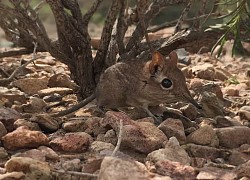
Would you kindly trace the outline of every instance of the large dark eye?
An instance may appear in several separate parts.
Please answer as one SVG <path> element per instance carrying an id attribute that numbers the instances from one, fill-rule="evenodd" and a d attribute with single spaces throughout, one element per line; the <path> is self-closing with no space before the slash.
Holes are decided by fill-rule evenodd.
<path id="1" fill-rule="evenodd" d="M 165 88 L 169 88 L 173 85 L 171 80 L 168 79 L 166 78 L 161 81 L 161 85 Z"/>

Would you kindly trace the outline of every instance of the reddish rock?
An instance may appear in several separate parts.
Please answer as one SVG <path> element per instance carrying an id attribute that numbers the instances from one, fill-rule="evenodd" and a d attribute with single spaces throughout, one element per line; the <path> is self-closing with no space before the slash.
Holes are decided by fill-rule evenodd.
<path id="1" fill-rule="evenodd" d="M 20 112 L 19 114 L 16 110 L 9 108 L 0 108 L 0 120 L 4 125 L 8 132 L 13 131 L 14 129 L 14 125 L 13 125 L 16 120 L 21 118 Z"/>
<path id="2" fill-rule="evenodd" d="M 90 144 L 92 140 L 92 138 L 89 134 L 82 132 L 78 132 L 76 133 L 66 133 L 64 136 L 60 137 L 54 139 L 49 143 L 52 148 L 53 149 L 57 151 L 76 152 L 84 152 L 88 149 Z"/>
<path id="3" fill-rule="evenodd" d="M 5 148 L 11 150 L 15 150 L 25 148 L 35 148 L 42 145 L 47 145 L 48 143 L 48 139 L 46 135 L 39 131 L 32 131 L 23 126 L 18 128 L 14 131 L 5 135 L 6 136 L 2 137 L 2 141 Z"/>
<path id="4" fill-rule="evenodd" d="M 153 124 L 152 123 L 144 122 L 137 122 L 132 120 L 126 115 L 124 113 L 118 112 L 108 111 L 110 112 L 107 112 L 102 122 L 101 122 L 103 126 L 110 126 L 115 130 L 116 134 L 119 134 L 119 126 L 120 120 L 123 120 L 123 132 L 121 146 L 124 148 L 130 148 L 137 151 L 144 153 L 148 153 L 160 148 L 161 147 L 163 142 L 167 139 L 166 135 Z"/>
<path id="5" fill-rule="evenodd" d="M 175 162 L 167 160 L 159 160 L 155 165 L 156 171 L 157 173 L 165 176 L 169 176 L 174 179 L 195 179 L 197 173 L 195 169 L 193 167 L 186 165 L 184 165 L 178 162 Z"/>
<path id="6" fill-rule="evenodd" d="M 184 144 L 186 142 L 186 138 L 184 128 L 181 120 L 169 118 L 167 119 L 161 123 L 158 127 L 168 138 L 172 137 L 176 137 L 180 144 Z"/>

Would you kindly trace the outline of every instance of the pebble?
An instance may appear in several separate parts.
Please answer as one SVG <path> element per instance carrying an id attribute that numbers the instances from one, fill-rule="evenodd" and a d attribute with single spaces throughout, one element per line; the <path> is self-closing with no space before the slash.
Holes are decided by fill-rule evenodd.
<path id="1" fill-rule="evenodd" d="M 48 139 L 46 135 L 39 131 L 32 131 L 28 129 L 24 126 L 22 126 L 13 131 L 14 132 L 9 133 L 2 137 L 2 141 L 5 148 L 11 150 L 15 150 L 25 148 L 35 148 L 40 146 L 41 145 L 47 145 L 48 143 Z"/>

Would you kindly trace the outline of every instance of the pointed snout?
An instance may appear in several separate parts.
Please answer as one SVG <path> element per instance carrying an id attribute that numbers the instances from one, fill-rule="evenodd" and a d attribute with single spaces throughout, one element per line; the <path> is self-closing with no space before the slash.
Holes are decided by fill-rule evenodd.
<path id="1" fill-rule="evenodd" d="M 195 101 L 191 96 L 185 98 L 188 100 L 186 101 L 194 105 L 196 108 L 201 109 L 202 109 L 202 106 Z"/>

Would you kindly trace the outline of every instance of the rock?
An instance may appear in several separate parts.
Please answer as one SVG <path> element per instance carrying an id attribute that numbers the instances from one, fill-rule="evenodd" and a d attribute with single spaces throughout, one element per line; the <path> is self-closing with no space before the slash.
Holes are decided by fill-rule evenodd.
<path id="1" fill-rule="evenodd" d="M 187 104 L 187 105 L 181 108 L 180 110 L 182 111 L 183 115 L 190 119 L 190 120 L 194 120 L 197 116 L 198 112 L 197 114 L 197 110 L 195 106 L 191 104 Z"/>
<path id="2" fill-rule="evenodd" d="M 106 128 L 102 127 L 100 124 L 100 123 L 102 119 L 103 118 L 97 117 L 89 117 L 86 121 L 87 129 L 84 131 L 89 134 L 94 134 L 94 136 L 96 136 L 100 134 L 104 134 L 106 132 Z"/>
<path id="3" fill-rule="evenodd" d="M 187 153 L 179 144 L 176 138 L 175 137 L 171 137 L 165 148 L 163 149 L 156 150 L 148 154 L 148 155 L 146 159 L 148 160 L 146 161 L 150 161 L 155 163 L 160 160 L 168 160 L 176 162 L 180 162 L 181 164 L 188 165 L 190 164 L 191 160 Z"/>
<path id="4" fill-rule="evenodd" d="M 43 58 L 36 60 L 36 63 L 39 64 L 46 64 L 52 66 L 56 65 L 56 61 L 55 61 L 54 57 L 53 57 L 48 53 L 49 54 L 45 54 L 47 55 Z"/>
<path id="5" fill-rule="evenodd" d="M 64 136 L 60 137 L 54 139 L 49 143 L 52 149 L 57 151 L 74 152 L 84 152 L 88 149 L 90 144 L 92 140 L 92 137 L 88 134 L 84 132 L 78 132 L 74 133 L 66 133 Z"/>
<path id="6" fill-rule="evenodd" d="M 215 76 L 215 71 L 212 64 L 206 63 L 202 63 L 204 64 L 195 65 L 197 66 L 192 67 L 192 70 L 197 77 L 203 79 L 210 80 L 214 80 Z"/>
<path id="7" fill-rule="evenodd" d="M 108 143 L 112 143 L 110 144 L 116 145 L 117 143 L 117 137 L 116 132 L 112 129 L 108 130 L 105 134 L 100 134 L 98 135 L 96 140 L 98 141 L 102 141 Z"/>
<path id="8" fill-rule="evenodd" d="M 7 134 L 7 131 L 3 123 L 0 121 L 0 139 L 5 135 Z"/>
<path id="9" fill-rule="evenodd" d="M 62 166 L 63 170 L 68 171 L 80 171 L 82 168 L 81 164 L 81 160 L 79 159 L 71 159 L 73 160 L 68 160 L 63 163 Z"/>
<path id="10" fill-rule="evenodd" d="M 232 74 L 221 68 L 216 67 L 215 70 L 215 79 L 218 79 L 222 81 L 226 81 L 229 77 L 232 77 Z"/>
<path id="11" fill-rule="evenodd" d="M 16 110 L 9 108 L 0 108 L 0 120 L 4 125 L 8 132 L 13 131 L 14 129 L 14 125 L 13 125 L 16 120 L 21 118 L 21 114 L 16 111 Z"/>
<path id="12" fill-rule="evenodd" d="M 69 88 L 74 90 L 74 91 L 78 89 L 78 86 L 72 81 L 71 80 L 69 76 L 65 74 L 59 73 L 60 74 L 56 74 L 52 76 L 51 76 L 48 82 L 48 86 L 51 87 L 64 87 Z"/>
<path id="13" fill-rule="evenodd" d="M 20 153 L 15 154 L 14 157 L 27 157 L 38 160 L 38 161 L 42 161 L 45 162 L 46 158 L 45 159 L 45 154 L 39 150 L 35 149 L 33 149 Z"/>
<path id="14" fill-rule="evenodd" d="M 0 99 L 6 99 L 13 104 L 15 101 L 25 104 L 26 102 L 26 100 L 25 93 L 22 92 L 16 88 L 9 89 L 5 87 L 1 87 L 0 85 Z"/>
<path id="15" fill-rule="evenodd" d="M 93 151 L 99 153 L 104 150 L 112 150 L 110 151 L 114 150 L 115 146 L 113 144 L 100 141 L 95 141 L 91 144 L 90 149 Z"/>
<path id="16" fill-rule="evenodd" d="M 25 174 L 22 172 L 10 172 L 12 173 L 0 174 L 0 180 L 21 180 L 25 179 Z"/>
<path id="17" fill-rule="evenodd" d="M 35 148 L 41 145 L 47 145 L 48 143 L 48 139 L 46 135 L 39 131 L 32 131 L 27 129 L 27 127 L 19 127 L 14 131 L 10 133 L 9 133 L 2 137 L 2 141 L 5 148 L 11 150 L 15 150 L 23 148 Z"/>
<path id="18" fill-rule="evenodd" d="M 216 137 L 216 132 L 211 127 L 206 125 L 206 126 L 201 127 L 192 133 L 187 136 L 187 141 L 188 143 L 192 143 L 200 145 L 208 145 L 216 147 L 219 145 L 219 141 L 217 135 Z"/>
<path id="19" fill-rule="evenodd" d="M 241 119 L 242 120 L 246 120 L 250 121 L 250 106 L 244 106 L 242 107 L 241 107 L 237 113 L 239 115 Z"/>
<path id="20" fill-rule="evenodd" d="M 219 139 L 220 146 L 222 146 L 228 148 L 236 148 L 243 144 L 250 144 L 250 138 L 249 140 L 250 134 L 250 128 L 243 126 L 235 126 L 231 127 L 221 128 L 216 129 L 216 132 Z"/>
<path id="21" fill-rule="evenodd" d="M 86 160 L 86 161 L 83 165 L 82 172 L 88 173 L 92 173 L 92 174 L 99 170 L 103 159 L 103 157 L 93 157 L 95 158 L 90 158 Z"/>
<path id="22" fill-rule="evenodd" d="M 31 179 L 48 180 L 52 180 L 52 178 L 49 165 L 47 164 L 49 163 L 42 162 L 31 158 L 25 157 L 12 157 L 11 159 L 6 162 L 5 167 L 7 171 L 9 173 L 17 171 L 18 172 L 23 172 L 25 175 L 25 179 Z"/>
<path id="23" fill-rule="evenodd" d="M 100 172 L 98 178 L 100 180 L 118 180 L 137 179 L 143 179 L 147 180 L 150 178 L 150 174 L 147 170 L 147 169 L 143 164 L 136 161 L 127 160 L 123 159 L 119 159 L 114 157 L 105 157 L 102 162 L 101 165 Z"/>
<path id="24" fill-rule="evenodd" d="M 42 152 L 45 156 L 46 160 L 56 160 L 54 161 L 59 160 L 59 156 L 55 151 L 48 147 L 44 146 L 40 146 L 39 148 L 38 146 L 38 150 Z"/>
<path id="25" fill-rule="evenodd" d="M 231 154 L 228 159 L 229 164 L 237 166 L 242 164 L 245 163 L 250 160 L 250 155 L 246 153 L 240 152 L 239 150 L 235 150 L 235 149 L 231 151 Z"/>
<path id="26" fill-rule="evenodd" d="M 231 117 L 223 116 L 216 116 L 215 119 L 216 122 L 215 127 L 218 128 L 228 127 L 235 126 L 241 126 L 241 123 L 235 120 L 230 118 Z"/>
<path id="27" fill-rule="evenodd" d="M 39 90 L 47 88 L 48 80 L 47 78 L 26 78 L 24 79 L 19 79 L 13 82 L 13 85 L 16 87 L 20 88 L 21 90 L 27 94 L 31 95 L 36 94 L 37 94 Z"/>
<path id="28" fill-rule="evenodd" d="M 168 138 L 172 137 L 176 137 L 180 144 L 184 144 L 186 142 L 186 138 L 184 128 L 182 123 L 183 122 L 177 119 L 167 118 L 169 119 L 167 119 L 161 123 L 158 127 Z"/>
<path id="29" fill-rule="evenodd" d="M 195 179 L 197 173 L 195 169 L 193 167 L 186 165 L 184 165 L 178 162 L 174 162 L 169 160 L 160 160 L 155 164 L 156 172 L 159 174 L 165 176 L 169 176 L 173 179 Z"/>
<path id="30" fill-rule="evenodd" d="M 227 159 L 230 154 L 229 151 L 223 149 L 219 149 L 212 147 L 199 145 L 193 144 L 189 144 L 182 146 L 188 153 L 188 154 L 192 154 L 192 157 L 205 158 L 213 161 L 217 158 L 222 158 Z"/>
<path id="31" fill-rule="evenodd" d="M 23 119 L 19 119 L 15 121 L 14 124 L 14 128 L 17 129 L 19 127 L 24 126 L 28 127 L 29 130 L 37 131 L 41 131 L 41 130 L 38 124 L 33 122 L 28 121 L 28 120 Z"/>
<path id="32" fill-rule="evenodd" d="M 44 112 L 46 107 L 47 107 L 47 103 L 44 100 L 37 97 L 30 97 L 29 104 L 27 104 L 23 105 L 23 111 L 29 113 L 33 113 Z"/>
<path id="33" fill-rule="evenodd" d="M 250 160 L 245 163 L 235 168 L 234 172 L 237 174 L 237 179 L 239 179 L 243 177 L 250 177 Z"/>
<path id="34" fill-rule="evenodd" d="M 218 116 L 224 116 L 223 109 L 223 108 L 218 99 L 214 93 L 207 92 L 203 92 L 201 95 L 201 98 L 200 103 L 202 107 L 201 112 L 205 117 L 210 117 L 212 118 Z"/>
<path id="35" fill-rule="evenodd" d="M 43 99 L 45 102 L 51 102 L 62 101 L 62 96 L 60 94 L 54 93 L 47 96 L 44 96 Z"/>
<path id="36" fill-rule="evenodd" d="M 117 135 L 118 133 L 119 135 L 119 123 L 121 119 L 123 122 L 123 134 L 122 138 L 121 147 L 126 148 L 130 148 L 137 151 L 144 153 L 148 153 L 161 147 L 163 142 L 168 139 L 167 138 L 163 132 L 161 131 L 151 123 L 145 122 L 138 122 L 131 120 L 128 116 L 123 113 L 119 112 L 108 111 L 105 115 L 104 119 L 101 123 L 103 127 L 110 125 L 115 131 Z"/>
<path id="37" fill-rule="evenodd" d="M 2 147 L 0 147 L 0 160 L 3 159 L 7 158 L 9 156 L 7 151 Z"/>
<path id="38" fill-rule="evenodd" d="M 229 86 L 228 86 L 222 89 L 224 95 L 233 96 L 239 96 L 239 91 L 236 87 L 236 86 L 231 85 Z"/>
<path id="39" fill-rule="evenodd" d="M 210 180 L 209 179 L 215 180 L 213 179 L 228 180 L 235 180 L 237 176 L 236 177 L 236 173 L 235 173 L 230 170 L 220 168 L 212 167 L 206 167 L 202 168 L 196 178 L 198 179 L 202 179 L 202 180 L 206 179 Z"/>
<path id="40" fill-rule="evenodd" d="M 202 88 L 204 85 L 205 84 L 202 79 L 196 78 L 192 78 L 194 79 L 191 79 L 189 84 L 190 88 L 190 89 L 194 90 Z"/>
<path id="41" fill-rule="evenodd" d="M 187 67 L 183 67 L 182 69 L 181 67 L 181 70 L 186 78 L 191 78 L 192 77 L 192 73 L 193 73 L 191 68 Z"/>
<path id="42" fill-rule="evenodd" d="M 58 124 L 59 119 L 51 116 L 47 114 L 34 114 L 30 119 L 31 122 L 33 122 L 37 123 L 42 130 L 43 131 L 47 133 L 51 133 L 57 131 L 59 127 L 59 122 Z"/>
<path id="43" fill-rule="evenodd" d="M 67 132 L 84 132 L 87 128 L 88 127 L 86 123 L 86 120 L 73 120 L 63 123 L 62 128 Z"/>
<path id="44" fill-rule="evenodd" d="M 73 92 L 73 90 L 69 88 L 57 87 L 52 88 L 42 89 L 38 91 L 38 95 L 41 97 L 47 96 L 55 93 L 60 94 L 62 96 L 64 96 L 68 94 L 72 94 Z"/>

